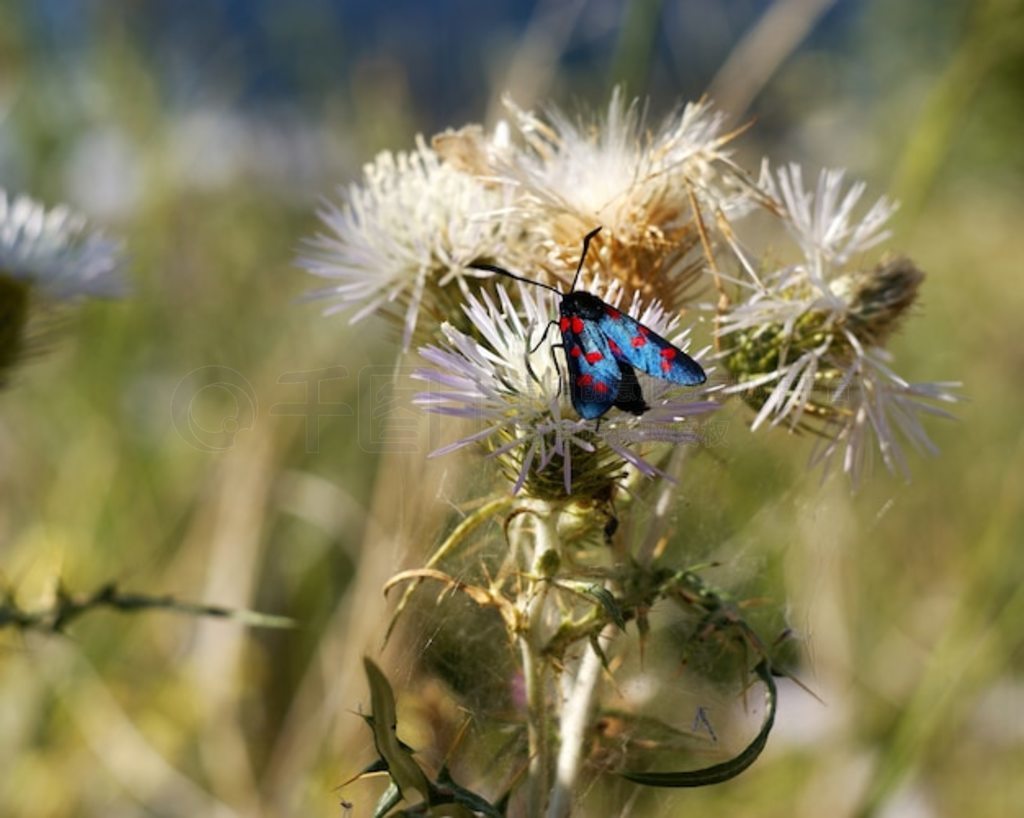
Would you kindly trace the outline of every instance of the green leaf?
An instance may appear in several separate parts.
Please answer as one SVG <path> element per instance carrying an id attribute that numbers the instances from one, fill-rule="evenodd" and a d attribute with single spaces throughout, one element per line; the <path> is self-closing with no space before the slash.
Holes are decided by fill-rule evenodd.
<path id="1" fill-rule="evenodd" d="M 699 787 L 723 782 L 735 777 L 748 768 L 757 758 L 764 748 L 774 723 L 777 700 L 777 690 L 768 661 L 762 661 L 754 668 L 754 672 L 766 687 L 766 715 L 760 731 L 742 752 L 727 761 L 697 770 L 670 772 L 624 772 L 619 774 L 628 780 L 645 786 L 664 787 Z"/>
<path id="2" fill-rule="evenodd" d="M 606 588 L 597 584 L 586 587 L 585 593 L 597 600 L 614 624 L 622 630 L 626 629 L 626 622 L 623 614 L 613 594 Z"/>
<path id="3" fill-rule="evenodd" d="M 457 784 L 452 778 L 446 765 L 439 771 L 437 782 L 438 788 L 445 792 L 446 797 L 449 792 L 452 801 L 469 809 L 472 814 L 480 814 L 492 818 L 503 818 L 504 813 L 481 796 Z"/>
<path id="4" fill-rule="evenodd" d="M 372 719 L 366 719 L 372 726 L 375 746 L 381 758 L 386 762 L 388 771 L 403 797 L 410 790 L 415 790 L 425 798 L 430 798 L 431 788 L 426 775 L 413 759 L 411 750 L 397 738 L 397 714 L 393 690 L 383 673 L 369 658 L 364 657 L 364 666 L 371 692 Z"/>

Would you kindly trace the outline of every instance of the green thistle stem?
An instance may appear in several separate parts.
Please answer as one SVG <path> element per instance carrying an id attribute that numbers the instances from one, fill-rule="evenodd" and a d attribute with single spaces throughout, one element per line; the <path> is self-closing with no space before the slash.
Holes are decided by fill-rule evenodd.
<path id="1" fill-rule="evenodd" d="M 566 818 L 570 813 L 581 762 L 583 745 L 601 676 L 602 657 L 592 644 L 584 645 L 582 658 L 573 666 L 570 662 L 561 670 L 563 695 L 557 702 L 557 760 L 553 749 L 551 704 L 549 700 L 554 621 L 559 619 L 557 594 L 552 594 L 549 579 L 557 572 L 561 559 L 559 553 L 561 542 L 558 526 L 561 506 L 532 498 L 520 507 L 524 512 L 509 533 L 510 544 L 532 568 L 520 593 L 521 624 L 518 637 L 526 691 L 529 756 L 526 814 L 532 818 Z M 608 639 L 614 626 L 606 626 L 600 638 Z M 594 633 L 592 626 L 585 631 Z"/>
<path id="2" fill-rule="evenodd" d="M 564 700 L 559 729 L 560 746 L 556 767 L 556 774 L 549 803 L 547 818 L 567 818 L 571 811 L 572 797 L 579 772 L 583 745 L 600 679 L 603 665 L 601 657 L 591 644 L 587 644 L 582 658 L 573 676 L 566 671 Z M 616 626 L 606 626 L 599 639 L 611 637 Z"/>
<path id="3" fill-rule="evenodd" d="M 544 627 L 549 600 L 547 577 L 549 565 L 558 540 L 556 511 L 545 501 L 532 501 L 523 507 L 529 514 L 523 516 L 509 532 L 510 544 L 528 559 L 532 567 L 520 596 L 521 626 L 517 638 L 522 659 L 527 705 L 527 724 L 529 756 L 526 815 L 537 818 L 543 814 L 548 785 L 550 765 L 550 744 L 548 740 L 547 688 L 548 674 L 543 652 L 545 643 Z M 525 523 L 528 519 L 535 521 L 531 527 Z"/>

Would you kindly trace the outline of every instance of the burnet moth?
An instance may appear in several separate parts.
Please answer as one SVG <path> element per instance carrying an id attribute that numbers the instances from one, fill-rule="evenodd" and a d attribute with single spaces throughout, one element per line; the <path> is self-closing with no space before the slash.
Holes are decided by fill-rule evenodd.
<path id="1" fill-rule="evenodd" d="M 483 263 L 472 263 L 469 267 L 498 274 L 550 290 L 559 296 L 559 325 L 569 378 L 570 397 L 576 412 L 584 419 L 601 418 L 612 406 L 640 416 L 650 408 L 644 400 L 634 368 L 654 377 L 686 386 L 699 385 L 707 379 L 705 373 L 699 364 L 680 349 L 639 322 L 592 294 L 575 290 L 591 240 L 602 229 L 598 227 L 584 237 L 581 257 L 569 292 L 565 293 L 543 283 L 524 278 L 500 267 Z"/>

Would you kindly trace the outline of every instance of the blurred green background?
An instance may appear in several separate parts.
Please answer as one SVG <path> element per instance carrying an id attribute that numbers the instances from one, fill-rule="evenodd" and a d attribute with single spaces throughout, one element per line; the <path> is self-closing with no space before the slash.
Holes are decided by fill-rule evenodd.
<path id="1" fill-rule="evenodd" d="M 358 657 L 379 652 L 386 608 L 379 587 L 398 565 L 418 561 L 450 513 L 446 467 L 423 461 L 436 430 L 392 392 L 396 337 L 379 321 L 350 326 L 298 298 L 315 283 L 292 263 L 300 239 L 315 232 L 318 199 L 353 179 L 377 150 L 410 147 L 414 135 L 496 117 L 504 90 L 524 108 L 547 100 L 602 109 L 615 82 L 649 99 L 655 117 L 707 91 L 736 121 L 757 120 L 737 145 L 740 163 L 755 169 L 760 157 L 847 168 L 903 201 L 892 243 L 929 273 L 920 307 L 894 346 L 899 371 L 912 380 L 961 379 L 967 396 L 956 423 L 931 423 L 941 456 L 914 459 L 911 483 L 878 472 L 858 493 L 806 470 L 807 442 L 780 434 L 749 434 L 742 413 L 726 409 L 727 433 L 687 490 L 695 541 L 728 542 L 784 579 L 786 611 L 807 652 L 800 675 L 826 702 L 787 690 L 769 748 L 754 768 L 733 783 L 700 791 L 646 793 L 629 814 L 764 816 L 1009 816 L 1024 805 L 1023 347 L 1016 335 L 1024 309 L 1020 259 L 1024 257 L 1024 9 L 1010 0 L 613 2 L 351 2 L 42 0 L 0 3 L 0 185 L 53 204 L 66 201 L 127 243 L 133 292 L 124 302 L 87 304 L 0 397 L 0 578 L 24 608 L 49 605 L 58 581 L 79 592 L 112 580 L 131 590 L 287 615 L 301 622 L 296 631 L 252 631 L 231 623 L 161 614 L 92 613 L 62 637 L 0 631 L 0 816 L 330 816 L 344 797 L 366 816 L 380 783 L 334 788 L 373 758 L 368 731 L 352 711 L 369 705 Z M 436 689 L 415 685 L 416 647 L 397 645 L 384 657 L 398 689 L 410 744 L 430 744 Z"/>

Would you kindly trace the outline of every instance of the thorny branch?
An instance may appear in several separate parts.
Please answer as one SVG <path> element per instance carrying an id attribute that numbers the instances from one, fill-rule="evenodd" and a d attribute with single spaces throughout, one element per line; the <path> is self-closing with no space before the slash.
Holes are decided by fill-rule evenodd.
<path id="1" fill-rule="evenodd" d="M 219 606 L 193 603 L 179 600 L 170 595 L 154 596 L 120 591 L 115 582 L 107 582 L 90 595 L 70 593 L 62 584 L 58 586 L 53 604 L 33 610 L 21 608 L 11 591 L 5 592 L 0 607 L 0 629 L 13 628 L 18 630 L 52 633 L 63 633 L 71 623 L 90 611 L 106 608 L 125 613 L 133 613 L 149 610 L 164 610 L 186 615 L 224 618 L 250 626 L 280 628 L 293 627 L 296 623 L 288 617 L 271 615 L 243 609 L 232 609 Z"/>

